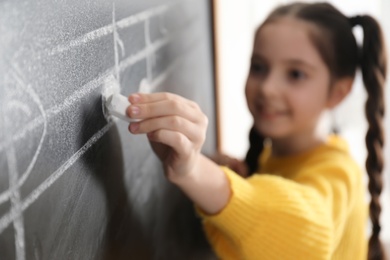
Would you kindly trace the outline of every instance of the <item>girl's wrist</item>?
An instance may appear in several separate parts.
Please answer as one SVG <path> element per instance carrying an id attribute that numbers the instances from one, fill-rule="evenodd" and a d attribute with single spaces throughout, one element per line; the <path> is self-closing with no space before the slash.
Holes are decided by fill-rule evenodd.
<path id="1" fill-rule="evenodd" d="M 177 186 L 182 187 L 184 187 L 193 184 L 197 179 L 199 175 L 199 171 L 200 171 L 202 167 L 201 166 L 201 157 L 204 155 L 199 154 L 195 160 L 195 162 L 192 167 L 189 167 L 189 170 L 185 172 L 177 173 L 173 173 L 168 176 L 167 176 L 169 181 Z"/>
<path id="2" fill-rule="evenodd" d="M 189 198 L 205 212 L 208 214 L 215 214 L 225 207 L 228 202 L 231 193 L 230 188 L 230 184 L 225 174 L 219 166 L 201 154 L 200 154 L 197 161 L 188 173 L 173 179 L 170 181 L 180 188 Z"/>

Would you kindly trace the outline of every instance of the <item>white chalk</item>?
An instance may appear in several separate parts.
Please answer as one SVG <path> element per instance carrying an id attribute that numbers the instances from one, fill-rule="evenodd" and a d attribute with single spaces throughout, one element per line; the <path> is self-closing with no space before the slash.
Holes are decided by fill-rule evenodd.
<path id="1" fill-rule="evenodd" d="M 138 121 L 139 120 L 129 118 L 126 113 L 126 108 L 132 104 L 129 102 L 127 97 L 122 95 L 118 93 L 115 94 L 113 94 L 107 98 L 106 103 L 105 105 L 108 111 L 108 113 L 121 119 L 125 121 L 130 122 Z"/>
<path id="2" fill-rule="evenodd" d="M 127 97 L 120 94 L 120 87 L 118 82 L 113 75 L 109 75 L 105 80 L 104 86 L 102 94 L 102 105 L 103 113 L 107 121 L 111 121 L 113 116 L 128 122 L 133 122 L 140 121 L 137 119 L 131 119 L 126 115 L 126 111 L 127 107 L 131 105 Z"/>

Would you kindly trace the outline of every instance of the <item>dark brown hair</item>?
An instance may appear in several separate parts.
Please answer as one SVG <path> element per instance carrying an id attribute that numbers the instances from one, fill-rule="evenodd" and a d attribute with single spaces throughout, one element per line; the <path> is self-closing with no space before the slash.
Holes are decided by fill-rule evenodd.
<path id="1" fill-rule="evenodd" d="M 384 252 L 379 238 L 380 228 L 379 218 L 381 210 L 379 198 L 382 188 L 383 153 L 384 139 L 383 123 L 384 111 L 384 87 L 386 75 L 386 57 L 384 41 L 381 29 L 377 21 L 369 15 L 347 17 L 330 4 L 326 3 L 297 3 L 282 6 L 273 11 L 259 28 L 259 30 L 266 24 L 278 18 L 288 16 L 300 19 L 314 25 L 318 30 L 309 31 L 310 38 L 330 71 L 331 79 L 335 80 L 345 77 L 354 77 L 357 67 L 361 69 L 364 83 L 368 96 L 365 107 L 365 113 L 369 125 L 366 137 L 366 145 L 368 152 L 366 163 L 366 168 L 369 178 L 368 188 L 371 195 L 370 210 L 370 216 L 372 223 L 372 233 L 369 243 L 368 259 L 384 259 Z M 250 146 L 245 159 L 251 173 L 255 172 L 258 167 L 258 158 L 263 148 L 264 139 L 253 126 L 249 135 Z M 351 29 L 359 24 L 363 30 L 364 37 L 362 46 L 359 47 Z"/>

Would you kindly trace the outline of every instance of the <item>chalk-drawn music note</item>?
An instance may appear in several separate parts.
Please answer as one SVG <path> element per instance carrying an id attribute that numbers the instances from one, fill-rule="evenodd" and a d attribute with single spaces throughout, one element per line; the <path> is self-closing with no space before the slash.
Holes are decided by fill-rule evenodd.
<path id="1" fill-rule="evenodd" d="M 115 2 L 113 2 L 112 20 L 113 32 L 114 49 L 115 59 L 115 67 L 116 79 L 119 84 L 120 84 L 120 77 L 119 58 L 118 45 L 119 45 L 121 52 L 121 57 L 123 58 L 125 54 L 125 50 L 123 42 L 120 38 L 118 33 L 117 28 L 115 16 Z"/>
<path id="2" fill-rule="evenodd" d="M 14 71 L 9 74 L 12 75 L 14 84 L 12 85 L 17 87 L 16 89 L 29 97 L 35 104 L 39 108 L 40 115 L 43 119 L 43 130 L 36 150 L 29 164 L 18 180 L 18 181 L 14 186 L 10 186 L 8 190 L 0 194 L 0 204 L 6 202 L 9 198 L 14 189 L 19 189 L 23 184 L 29 176 L 36 162 L 38 156 L 42 148 L 42 145 L 47 132 L 47 116 L 39 97 L 29 84 L 25 84 L 23 81 L 18 68 L 14 66 Z M 4 117 L 5 123 L 10 123 L 12 118 L 7 118 L 7 115 L 14 117 L 14 112 L 16 112 L 15 107 L 18 107 L 23 113 L 24 111 L 24 116 L 30 116 L 30 112 L 31 113 L 26 105 L 22 105 L 18 100 L 12 99 L 6 99 L 4 105 L 4 109 L 5 115 Z M 5 139 L 9 139 L 12 140 L 12 137 L 11 137 Z"/>
<path id="3" fill-rule="evenodd" d="M 173 35 L 166 35 L 162 38 L 150 43 L 149 49 L 146 48 L 133 55 L 119 62 L 119 54 L 117 51 L 117 65 L 103 72 L 69 96 L 61 103 L 50 108 L 45 111 L 39 98 L 33 89 L 31 85 L 25 83 L 19 69 L 15 67 L 13 72 L 11 73 L 13 80 L 17 82 L 18 89 L 23 90 L 24 94 L 31 98 L 38 107 L 41 115 L 31 121 L 31 126 L 26 128 L 19 134 L 14 135 L 8 138 L 11 142 L 8 141 L 0 143 L 0 151 L 10 148 L 15 142 L 27 137 L 29 132 L 43 125 L 43 130 L 41 138 L 32 160 L 26 170 L 21 176 L 15 185 L 13 185 L 14 189 L 19 189 L 28 177 L 36 161 L 42 147 L 43 141 L 46 135 L 48 119 L 53 117 L 62 111 L 70 108 L 79 98 L 87 95 L 100 86 L 106 77 L 116 71 L 123 72 L 125 69 L 139 61 L 147 58 L 149 54 L 154 55 L 157 51 L 179 35 L 180 30 Z M 110 122 L 96 133 L 73 155 L 25 198 L 18 202 L 21 204 L 12 209 L 4 215 L 0 217 L 0 234 L 12 223 L 17 220 L 24 210 L 25 210 L 32 204 L 54 183 L 63 175 L 66 170 L 70 167 L 93 145 L 109 130 L 114 122 Z M 162 6 L 144 13 L 129 17 L 115 23 L 115 7 L 113 7 L 113 20 L 116 28 L 124 28 L 133 24 L 137 21 L 145 21 L 152 16 L 159 15 L 167 10 L 169 6 Z M 158 75 L 150 81 L 149 87 L 153 89 L 166 79 L 168 75 L 178 67 L 181 58 L 179 58 Z M 101 34 L 87 33 L 83 38 L 83 42 L 78 39 L 74 41 L 78 46 L 87 42 L 101 37 Z M 18 109 L 24 113 L 27 111 L 27 107 L 23 107 L 14 99 L 9 100 L 15 100 L 8 104 L 11 108 L 19 107 Z M 4 201 L 10 200 L 11 186 L 10 189 L 0 194 L 0 205 L 2 197 Z M 117 49 L 117 43 L 124 56 L 124 48 L 121 47 L 121 41 L 118 36 L 117 40 L 113 40 Z M 51 53 L 51 55 L 65 51 L 76 46 L 70 45 L 56 52 Z M 110 26 L 104 26 L 102 30 L 102 35 L 110 31 Z M 97 35 L 92 38 L 89 35 Z M 188 41 L 194 43 L 195 41 Z"/>
<path id="4" fill-rule="evenodd" d="M 153 80 L 153 68 L 156 64 L 156 59 L 155 52 L 152 47 L 150 28 L 150 18 L 147 18 L 144 22 L 144 33 L 146 48 L 145 46 L 146 52 L 146 70 L 147 74 L 145 78 L 140 82 L 139 91 L 140 92 L 146 93 L 150 93 L 151 91 L 150 84 Z M 161 31 L 161 26 L 160 29 Z"/>
<path id="5" fill-rule="evenodd" d="M 5 78 L 12 78 L 7 83 L 5 88 L 12 88 L 10 97 L 5 100 L 3 107 L 4 108 L 2 118 L 6 129 L 12 129 L 11 125 L 21 121 L 16 121 L 14 117 L 23 116 L 31 117 L 31 108 L 16 98 L 19 96 L 28 96 L 35 104 L 37 106 L 44 121 L 42 134 L 39 143 L 31 160 L 26 169 L 20 177 L 17 160 L 17 156 L 14 143 L 11 143 L 6 152 L 8 171 L 9 187 L 7 191 L 0 194 L 0 204 L 8 200 L 11 202 L 11 211 L 14 212 L 15 217 L 13 220 L 13 225 L 15 233 L 15 243 L 16 259 L 21 260 L 25 260 L 25 237 L 23 216 L 21 206 L 21 199 L 20 188 L 29 176 L 36 162 L 37 158 L 40 153 L 45 135 L 46 137 L 47 125 L 46 114 L 43 108 L 43 106 L 37 94 L 29 84 L 25 84 L 22 78 L 19 68 L 14 64 L 12 65 L 11 72 Z M 10 139 L 10 133 L 6 130 L 5 137 L 6 139 Z"/>
<path id="6" fill-rule="evenodd" d="M 46 110 L 46 116 L 49 118 L 64 110 L 69 108 L 80 96 L 85 96 L 103 84 L 106 77 L 116 72 L 115 66 L 106 70 L 86 84 L 69 97 L 65 99 L 63 103 L 57 105 Z M 40 53 L 36 54 L 40 57 L 47 55 L 51 56 L 56 55 L 98 39 L 113 32 L 113 25 L 109 24 L 98 29 L 87 33 L 67 43 L 59 45 L 49 50 L 45 50 L 44 54 Z M 160 15 L 170 10 L 173 6 L 181 3 L 181 1 L 177 1 L 169 4 L 159 6 L 125 18 L 116 22 L 116 28 L 122 29 L 127 28 L 135 24 L 145 21 L 148 17 Z M 118 61 L 119 73 L 124 71 L 129 67 L 143 59 L 147 56 L 149 52 L 154 52 L 167 45 L 172 40 L 171 36 L 166 35 L 166 36 L 153 42 L 148 50 L 145 48 L 119 62 L 119 58 Z M 9 147 L 10 143 L 25 138 L 27 134 L 43 124 L 43 117 L 37 117 L 15 132 L 11 139 L 8 140 L 0 139 L 0 153 Z M 8 198 L 6 198 L 0 194 L 0 203 Z"/>

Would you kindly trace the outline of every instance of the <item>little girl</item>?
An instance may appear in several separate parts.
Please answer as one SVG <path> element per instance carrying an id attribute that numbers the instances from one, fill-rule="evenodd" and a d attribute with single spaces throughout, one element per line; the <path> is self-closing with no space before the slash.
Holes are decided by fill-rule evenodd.
<path id="1" fill-rule="evenodd" d="M 381 30 L 376 20 L 369 16 L 346 17 L 331 5 L 324 3 L 295 3 L 276 8 L 256 31 L 250 70 L 245 87 L 248 106 L 255 122 L 250 134 L 250 147 L 245 161 L 241 165 L 234 159 L 232 167 L 220 166 L 200 153 L 207 129 L 207 119 L 196 103 L 170 93 L 134 94 L 128 98 L 132 104 L 127 111 L 129 117 L 143 120 L 129 125 L 129 131 L 134 134 L 147 134 L 153 149 L 162 162 L 168 179 L 180 188 L 194 202 L 197 213 L 201 216 L 207 237 L 216 254 L 222 259 L 344 259 L 383 259 L 384 255 L 379 239 L 380 226 L 379 219 L 380 210 L 379 197 L 382 188 L 381 173 L 383 166 L 383 136 L 382 121 L 384 113 L 384 99 L 383 90 L 386 73 L 386 58 Z M 370 212 L 372 223 L 372 234 L 367 248 L 365 229 L 367 214 L 363 176 L 356 162 L 352 159 L 345 141 L 336 134 L 325 135 L 318 131 L 319 122 L 324 112 L 337 106 L 350 92 L 357 68 L 361 69 L 368 98 L 366 105 L 366 114 L 369 124 L 366 140 L 368 155 L 366 166 L 369 177 L 369 190 L 371 195 Z M 354 26 L 362 26 L 364 34 L 363 47 L 358 47 L 352 31 Z"/>

